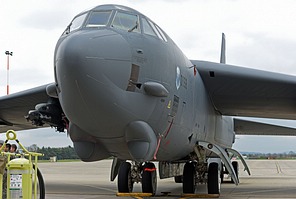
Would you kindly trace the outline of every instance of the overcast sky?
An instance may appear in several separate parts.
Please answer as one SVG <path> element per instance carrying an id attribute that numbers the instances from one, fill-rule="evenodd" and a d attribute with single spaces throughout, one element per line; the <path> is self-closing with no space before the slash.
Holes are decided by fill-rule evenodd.
<path id="1" fill-rule="evenodd" d="M 296 75 L 296 1 L 255 0 L 251 1 L 233 0 L 184 0 L 180 1 L 172 0 L 140 0 L 129 0 L 110 1 L 91 0 L 85 1 L 79 0 L 52 0 L 48 1 L 32 0 L 11 0 L 7 1 L 1 0 L 0 13 L 0 96 L 6 94 L 6 85 L 7 79 L 5 50 L 13 51 L 13 55 L 10 59 L 10 93 L 48 83 L 53 82 L 53 54 L 56 41 L 75 15 L 86 9 L 102 4 L 111 3 L 124 5 L 134 8 L 147 16 L 159 25 L 168 34 L 190 59 L 208 60 L 218 62 L 220 54 L 221 33 L 225 32 L 227 43 L 227 63 L 254 68 L 289 74 Z M 240 136 L 234 147 L 241 151 L 278 152 L 296 150 L 296 139 L 289 137 L 273 138 L 275 137 Z M 65 146 L 72 144 L 65 134 L 55 133 L 53 129 L 19 132 L 19 138 L 25 145 L 36 144 L 40 146 Z M 0 134 L 0 138 L 5 137 Z"/>

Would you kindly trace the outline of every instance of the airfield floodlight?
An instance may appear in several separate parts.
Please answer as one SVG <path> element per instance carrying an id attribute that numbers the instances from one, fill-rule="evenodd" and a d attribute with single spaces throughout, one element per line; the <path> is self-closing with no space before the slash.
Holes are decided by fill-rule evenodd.
<path id="1" fill-rule="evenodd" d="M 9 56 L 12 56 L 13 54 L 13 52 L 7 51 L 5 51 L 5 53 L 7 56 L 7 96 L 9 93 Z"/>
<path id="2" fill-rule="evenodd" d="M 13 54 L 13 52 L 7 51 L 5 51 L 5 54 L 8 55 L 12 56 Z"/>

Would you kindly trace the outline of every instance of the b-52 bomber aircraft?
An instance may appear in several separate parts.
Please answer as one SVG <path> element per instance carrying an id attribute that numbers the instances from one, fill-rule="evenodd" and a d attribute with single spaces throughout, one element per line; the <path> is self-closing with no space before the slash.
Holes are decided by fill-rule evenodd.
<path id="1" fill-rule="evenodd" d="M 237 162 L 231 162 L 232 155 L 241 155 L 231 147 L 235 141 L 235 134 L 290 135 L 295 135 L 295 129 L 245 120 L 233 116 L 240 116 L 285 119 L 296 119 L 296 77 L 229 65 L 225 64 L 225 40 L 223 36 L 220 63 L 216 63 L 188 59 L 164 31 L 154 22 L 136 10 L 120 5 L 102 5 L 76 15 L 57 41 L 54 56 L 54 72 L 55 82 L 6 96 L 0 97 L 0 117 L 1 131 L 4 132 L 9 129 L 20 130 L 51 126 L 62 132 L 67 131 L 72 141 L 76 152 L 82 161 L 91 162 L 113 157 L 111 172 L 111 181 L 118 177 L 118 192 L 128 193 L 133 191 L 133 183 L 142 183 L 142 191 L 154 195 L 156 191 L 157 181 L 157 174 L 154 162 L 158 162 L 158 172 L 161 179 L 174 177 L 176 182 L 183 183 L 183 193 L 194 193 L 198 184 L 207 182 L 208 194 L 219 194 L 223 173 L 228 173 L 235 184 L 239 183 Z M 248 173 L 248 166 L 242 161 Z"/>

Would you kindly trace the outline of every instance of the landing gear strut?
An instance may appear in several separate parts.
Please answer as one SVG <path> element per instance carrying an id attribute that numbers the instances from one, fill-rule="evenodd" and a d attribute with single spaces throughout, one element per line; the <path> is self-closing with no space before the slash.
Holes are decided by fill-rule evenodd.
<path id="1" fill-rule="evenodd" d="M 238 168 L 239 170 L 238 162 L 237 161 L 233 161 L 232 164 L 233 167 L 236 175 L 238 178 Z M 234 181 L 235 180 L 231 179 L 231 182 L 234 183 Z"/>

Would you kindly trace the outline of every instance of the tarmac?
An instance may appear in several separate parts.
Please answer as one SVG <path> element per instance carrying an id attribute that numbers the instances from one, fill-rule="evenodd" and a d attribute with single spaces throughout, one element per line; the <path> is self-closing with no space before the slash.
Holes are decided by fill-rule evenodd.
<path id="1" fill-rule="evenodd" d="M 145 197 L 139 196 L 120 197 L 116 196 L 117 190 L 117 179 L 113 182 L 110 181 L 110 174 L 111 160 L 103 160 L 103 161 L 87 163 L 83 162 L 67 162 L 45 163 L 40 163 L 39 167 L 42 173 L 45 183 L 46 195 L 46 199 L 73 199 L 116 198 L 135 198 L 139 199 Z M 296 160 L 247 160 L 252 175 L 248 176 L 240 162 L 239 168 L 240 184 L 237 186 L 231 183 L 229 178 L 225 177 L 226 182 L 221 185 L 221 191 L 220 198 L 239 199 L 296 198 Z M 188 196 L 182 196 L 182 184 L 175 183 L 173 178 L 168 179 L 158 180 L 157 194 L 153 198 L 191 198 Z M 207 193 L 206 185 L 198 185 L 196 198 L 208 198 Z M 134 192 L 141 192 L 141 184 L 134 184 Z"/>

